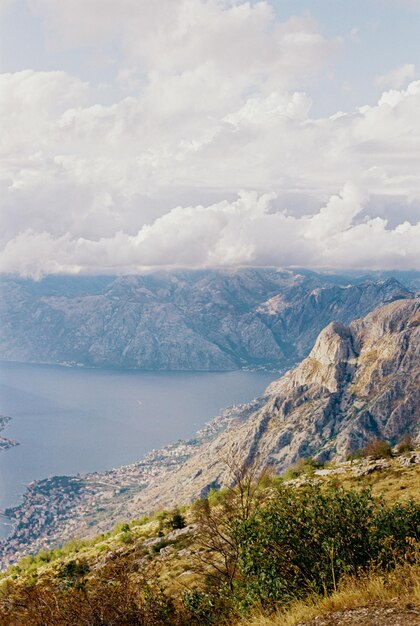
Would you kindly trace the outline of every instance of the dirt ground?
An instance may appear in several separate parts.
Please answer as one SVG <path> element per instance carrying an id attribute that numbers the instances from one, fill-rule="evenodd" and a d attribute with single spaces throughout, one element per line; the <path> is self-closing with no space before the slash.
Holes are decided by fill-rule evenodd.
<path id="1" fill-rule="evenodd" d="M 420 610 L 409 604 L 405 608 L 388 606 L 373 606 L 365 607 L 343 611 L 339 611 L 316 617 L 307 622 L 303 622 L 297 626 L 420 626 Z"/>

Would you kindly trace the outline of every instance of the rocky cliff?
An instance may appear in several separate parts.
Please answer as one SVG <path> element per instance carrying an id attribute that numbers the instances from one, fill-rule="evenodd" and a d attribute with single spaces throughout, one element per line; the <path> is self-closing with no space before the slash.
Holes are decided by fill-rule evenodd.
<path id="1" fill-rule="evenodd" d="M 269 386 L 255 411 L 249 415 L 246 411 L 231 422 L 227 430 L 205 445 L 170 478 L 166 478 L 164 486 L 150 486 L 129 505 L 134 509 L 147 509 L 157 502 L 165 506 L 204 495 L 211 487 L 220 487 L 230 479 L 226 462 L 235 458 L 238 463 L 254 460 L 261 466 L 269 465 L 279 473 L 301 457 L 313 455 L 321 459 L 343 460 L 350 451 L 362 446 L 373 437 L 383 438 L 394 444 L 405 432 L 418 438 L 420 431 L 420 299 L 398 300 L 384 306 L 347 326 L 336 322 L 329 324 L 320 334 L 309 356 L 297 367 Z"/>
<path id="2" fill-rule="evenodd" d="M 352 319 L 364 315 L 383 303 L 399 298 L 413 296 L 412 292 L 394 278 L 361 280 L 346 277 L 302 272 L 252 268 L 228 272 L 206 271 L 119 277 L 49 277 L 39 282 L 3 278 L 0 288 L 0 359 L 26 362 L 67 363 L 94 366 L 168 370 L 229 370 L 244 367 L 265 367 L 283 369 L 291 366 L 308 353 L 321 329 L 333 320 L 346 324 Z"/>

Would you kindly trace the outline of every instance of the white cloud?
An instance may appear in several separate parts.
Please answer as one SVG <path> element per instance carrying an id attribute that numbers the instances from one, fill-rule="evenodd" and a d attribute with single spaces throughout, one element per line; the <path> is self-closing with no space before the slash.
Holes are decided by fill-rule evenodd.
<path id="1" fill-rule="evenodd" d="M 418 244 L 420 233 L 420 220 L 415 226 L 407 222 L 389 230 L 385 219 L 376 218 L 357 223 L 353 220 L 361 209 L 361 195 L 355 186 L 349 182 L 338 196 L 333 197 L 320 212 L 312 216 L 295 217 L 272 211 L 273 195 L 242 192 L 234 203 L 225 201 L 209 206 L 181 207 L 175 208 L 149 225 L 144 225 L 134 237 L 120 232 L 111 237 L 94 240 L 72 237 L 69 233 L 55 238 L 47 232 L 24 231 L 9 242 L 0 257 L 0 270 L 4 272 L 17 271 L 26 276 L 38 277 L 43 273 L 60 272 L 103 271 L 138 272 L 153 267 L 218 267 L 242 265 L 301 265 L 316 268 L 418 268 L 420 261 L 420 250 Z M 325 220 L 327 228 L 322 227 Z"/>
<path id="2" fill-rule="evenodd" d="M 407 232 L 388 228 L 385 220 L 357 223 L 363 211 L 369 213 L 369 196 L 398 197 L 402 207 L 420 199 L 419 157 L 420 123 L 416 114 L 420 105 L 420 81 L 410 84 L 406 90 L 385 92 L 376 105 L 323 119 L 310 119 L 311 100 L 303 93 L 274 92 L 247 97 L 237 110 L 223 116 L 200 111 L 189 117 L 183 107 L 178 114 L 156 107 L 146 97 L 128 97 L 111 106 L 88 104 L 93 94 L 85 84 L 62 73 L 22 72 L 0 76 L 0 118 L 5 125 L 0 135 L 0 149 L 3 156 L 0 202 L 4 219 L 2 271 L 130 271 L 138 267 L 169 265 L 201 266 L 250 263 L 310 264 L 314 266 L 379 264 L 386 267 L 390 258 L 400 267 L 412 266 L 420 260 L 409 251 L 415 226 L 409 226 Z M 168 210 L 159 204 L 158 196 L 172 197 L 172 207 L 187 189 L 228 197 L 236 194 L 239 188 L 275 191 L 278 199 L 269 203 L 264 193 L 259 200 L 245 194 L 238 203 L 228 202 Z M 319 200 L 331 197 L 311 218 L 298 218 L 302 210 L 291 200 L 296 192 Z M 318 249 L 316 241 L 328 242 L 329 257 Z M 339 245 L 352 247 L 354 254 L 343 257 Z M 369 237 L 380 242 L 370 249 Z M 400 242 L 408 244 L 405 257 Z M 86 106 L 73 106 L 84 99 Z"/>
<path id="3" fill-rule="evenodd" d="M 3 217 L 1 271 L 32 273 L 59 271 L 128 271 L 161 265 L 199 267 L 255 263 L 311 265 L 315 267 L 389 266 L 410 267 L 420 262 L 411 243 L 419 228 L 413 225 L 398 226 L 397 210 L 388 202 L 388 214 L 394 211 L 391 228 L 383 218 L 367 219 L 371 205 L 379 216 L 377 197 L 395 199 L 413 224 L 420 195 L 419 147 L 420 143 L 420 81 L 383 93 L 376 104 L 322 118 L 311 117 L 312 102 L 304 87 L 335 57 L 341 42 L 323 37 L 313 19 L 304 16 L 280 22 L 268 3 L 219 0 L 164 0 L 155 3 L 144 0 L 73 0 L 69 2 L 31 0 L 32 9 L 44 18 L 59 46 L 115 44 L 121 57 L 117 65 L 119 85 L 124 95 L 107 104 L 102 86 L 92 86 L 63 72 L 36 72 L 31 70 L 0 75 L 0 207 Z M 313 215 L 304 216 L 303 206 L 312 208 Z M 415 70 L 404 69 L 406 78 Z M 240 189 L 246 190 L 235 200 Z"/>
<path id="4" fill-rule="evenodd" d="M 401 88 L 416 77 L 416 68 L 414 64 L 405 64 L 398 67 L 385 74 L 376 76 L 375 79 L 375 85 L 382 88 Z"/>
<path id="5" fill-rule="evenodd" d="M 305 234 L 308 239 L 327 239 L 335 235 L 339 235 L 352 227 L 353 221 L 363 209 L 364 196 L 356 186 L 350 182 L 347 182 L 340 194 L 331 197 L 326 205 L 318 213 L 311 217 L 309 221 L 310 225 Z"/>
<path id="6" fill-rule="evenodd" d="M 0 15 L 8 10 L 16 0 L 0 0 Z"/>
<path id="7" fill-rule="evenodd" d="M 31 9 L 44 19 L 57 46 L 96 45 L 111 41 L 119 41 L 124 59 L 124 73 L 134 69 L 155 81 L 166 76 L 180 76 L 200 68 L 210 69 L 219 77 L 246 84 L 247 89 L 252 82 L 276 81 L 282 85 L 294 84 L 304 76 L 309 77 L 319 70 L 327 59 L 337 51 L 338 40 L 327 40 L 321 34 L 314 20 L 307 16 L 291 18 L 284 22 L 279 22 L 271 5 L 265 1 L 252 2 L 219 0 L 161 0 L 154 2 L 147 0 L 74 0 L 70 3 L 53 0 L 30 0 Z"/>
<path id="8" fill-rule="evenodd" d="M 70 77 L 63 72 L 36 72 L 32 70 L 28 70 L 15 73 L 0 74 L 0 150 L 3 156 L 14 155 L 22 157 L 26 154 L 36 152 L 41 146 L 49 143 L 53 140 L 52 131 L 52 122 L 72 105 L 83 105 L 86 101 L 86 97 L 88 89 L 87 85 L 78 79 Z M 37 139 L 36 145 L 32 140 Z"/>

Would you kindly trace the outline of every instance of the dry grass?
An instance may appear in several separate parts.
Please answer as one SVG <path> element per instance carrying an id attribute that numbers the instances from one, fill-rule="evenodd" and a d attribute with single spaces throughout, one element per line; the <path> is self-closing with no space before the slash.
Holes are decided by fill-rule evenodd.
<path id="1" fill-rule="evenodd" d="M 339 589 L 330 596 L 322 598 L 316 597 L 295 603 L 269 617 L 261 612 L 256 614 L 251 619 L 243 620 L 232 626 L 295 626 L 300 623 L 331 612 L 353 609 L 377 604 L 397 606 L 403 608 L 410 605 L 420 608 L 420 566 L 402 565 L 392 572 L 385 574 L 374 573 L 362 578 L 344 580 Z"/>
<path id="2" fill-rule="evenodd" d="M 386 470 L 378 471 L 362 478 L 357 478 L 344 475 L 336 478 L 345 489 L 351 489 L 360 490 L 368 486 L 372 486 L 372 492 L 374 496 L 378 496 L 382 495 L 388 501 L 393 503 L 398 502 L 406 502 L 411 499 L 417 502 L 420 502 L 420 466 L 416 465 L 407 467 L 401 467 L 395 459 L 391 468 Z"/>

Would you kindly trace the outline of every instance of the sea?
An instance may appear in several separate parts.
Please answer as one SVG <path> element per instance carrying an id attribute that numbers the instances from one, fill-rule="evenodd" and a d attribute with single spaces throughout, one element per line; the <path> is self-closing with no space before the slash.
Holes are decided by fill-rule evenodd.
<path id="1" fill-rule="evenodd" d="M 19 504 L 28 483 L 54 475 L 74 475 L 111 469 L 140 460 L 148 452 L 178 440 L 191 438 L 206 422 L 226 407 L 250 401 L 261 394 L 269 383 L 278 377 L 278 373 L 262 371 L 206 372 L 155 372 L 96 369 L 73 367 L 0 362 L 0 414 L 13 418 L 0 435 L 19 442 L 18 446 L 0 452 L 0 510 Z M 0 539 L 5 538 L 10 531 L 9 519 L 0 516 Z"/>

